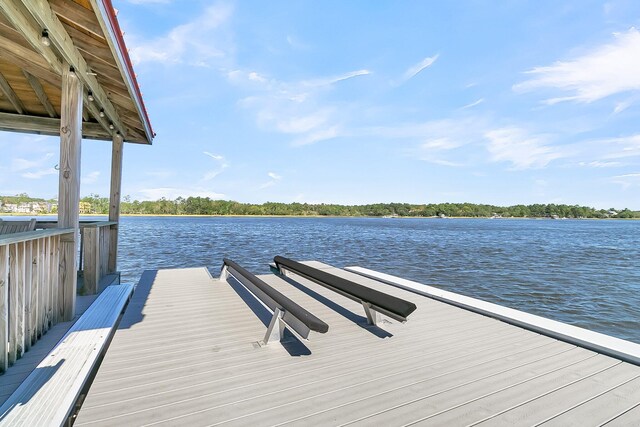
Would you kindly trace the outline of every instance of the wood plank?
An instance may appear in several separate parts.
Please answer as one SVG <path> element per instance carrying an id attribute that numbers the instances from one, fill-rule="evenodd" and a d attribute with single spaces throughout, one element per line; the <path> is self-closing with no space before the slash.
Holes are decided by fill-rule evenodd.
<path id="1" fill-rule="evenodd" d="M 99 230 L 95 227 L 85 227 L 83 230 L 83 270 L 84 274 L 83 281 L 83 295 L 92 295 L 98 293 L 98 284 L 100 279 L 99 262 Z"/>
<path id="2" fill-rule="evenodd" d="M 4 75 L 0 74 L 0 89 L 11 103 L 16 110 L 20 114 L 24 114 L 25 110 L 24 106 L 22 102 L 18 97 L 4 76 Z"/>
<path id="3" fill-rule="evenodd" d="M 9 425 L 20 422 L 21 425 L 62 425 L 68 418 L 79 395 L 109 340 L 121 312 L 133 290 L 133 285 L 116 285 L 108 287 L 71 328 L 59 343 L 0 408 L 0 414 L 3 414 L 3 422 Z"/>
<path id="4" fill-rule="evenodd" d="M 31 349 L 32 345 L 35 341 L 34 334 L 34 319 L 33 315 L 34 311 L 32 308 L 33 289 L 32 270 L 31 266 L 32 264 L 32 247 L 33 241 L 19 242 L 24 244 L 24 259 L 23 264 L 25 287 L 25 341 L 25 348 L 27 351 Z"/>
<path id="5" fill-rule="evenodd" d="M 7 346 L 9 339 L 9 288 L 9 249 L 8 245 L 0 245 L 0 372 L 3 373 L 7 371 L 9 364 L 9 360 L 8 355 L 9 349 Z"/>
<path id="6" fill-rule="evenodd" d="M 86 88 L 92 92 L 97 104 L 103 108 L 107 117 L 114 125 L 117 130 L 126 138 L 126 130 L 119 116 L 104 90 L 100 85 L 96 78 L 92 73 L 85 60 L 73 43 L 71 38 L 62 24 L 56 15 L 52 10 L 47 0 L 22 0 L 22 3 L 34 19 L 39 23 L 42 28 L 47 28 L 49 32 L 49 37 L 64 59 L 74 70 L 80 81 Z"/>
<path id="7" fill-rule="evenodd" d="M 56 74 L 61 75 L 63 70 L 62 62 L 58 59 L 53 50 L 48 47 L 43 45 L 40 40 L 42 35 L 41 28 L 49 28 L 45 25 L 38 25 L 25 9 L 25 5 L 20 1 L 16 0 L 3 0 L 0 4 L 0 9 L 4 15 L 14 28 L 20 32 L 31 46 L 39 55 L 45 59 L 49 66 Z"/>
<path id="8" fill-rule="evenodd" d="M 636 378 L 618 385 L 603 393 L 599 394 L 593 393 L 594 397 L 583 402 L 578 406 L 545 421 L 545 427 L 562 427 L 578 423 L 596 425 L 604 424 L 609 420 L 618 416 L 626 412 L 628 408 L 640 402 L 640 378 Z M 601 378 L 601 381 L 608 382 L 610 378 Z"/>
<path id="9" fill-rule="evenodd" d="M 9 288 L 9 295 L 10 299 L 9 308 L 9 364 L 13 365 L 17 359 L 18 355 L 18 319 L 20 308 L 18 305 L 18 289 L 16 277 L 17 261 L 16 263 L 17 253 L 16 243 L 12 245 L 9 245 L 9 269 L 10 273 Z"/>
<path id="10" fill-rule="evenodd" d="M 115 135 L 112 141 L 112 156 L 111 169 L 110 190 L 109 221 L 113 221 L 117 223 L 110 226 L 110 246 L 108 252 L 108 273 L 115 272 L 117 268 L 118 233 L 119 229 L 118 223 L 120 219 L 121 185 L 122 181 L 123 145 L 123 138 L 119 135 Z"/>
<path id="11" fill-rule="evenodd" d="M 76 73 L 65 70 L 63 74 L 63 82 L 61 115 L 59 192 L 58 209 L 58 228 L 73 228 L 74 232 L 71 238 L 62 241 L 61 264 L 62 271 L 60 280 L 64 303 L 62 308 L 63 314 L 62 321 L 71 320 L 75 312 L 76 287 L 77 283 L 77 258 L 76 247 L 79 237 L 79 202 L 81 159 L 80 155 L 82 134 L 82 101 L 83 92 L 82 85 Z"/>
<path id="12" fill-rule="evenodd" d="M 73 1 L 67 0 L 50 0 L 51 7 L 61 21 L 68 25 L 72 25 L 76 28 L 81 30 L 92 37 L 100 40 L 104 40 L 104 36 L 100 27 L 96 22 L 95 15 L 92 11 L 85 8 Z"/>
<path id="13" fill-rule="evenodd" d="M 9 114 L 0 112 L 0 129 L 11 131 L 21 131 L 56 136 L 60 136 L 61 120 L 55 118 L 24 115 Z M 103 140 L 112 140 L 111 135 L 103 129 L 103 127 L 96 123 L 85 123 L 82 124 L 82 133 L 84 138 Z"/>
<path id="14" fill-rule="evenodd" d="M 49 100 L 41 84 L 37 78 L 25 70 L 22 70 L 29 83 L 33 89 L 37 97 L 46 110 L 50 117 L 55 118 L 58 116 L 53 106 Z"/>

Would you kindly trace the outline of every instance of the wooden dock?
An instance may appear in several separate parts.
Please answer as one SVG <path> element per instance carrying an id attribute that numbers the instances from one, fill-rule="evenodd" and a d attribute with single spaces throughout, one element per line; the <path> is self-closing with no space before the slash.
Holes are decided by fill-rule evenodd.
<path id="1" fill-rule="evenodd" d="M 303 278 L 265 275 L 260 278 L 329 324 L 329 331 L 304 343 L 292 338 L 262 346 L 258 343 L 263 338 L 271 314 L 231 278 L 227 281 L 214 280 L 205 268 L 150 271 L 145 272 L 77 417 L 76 425 L 298 425 L 539 425 L 637 425 L 640 418 L 640 366 L 626 362 L 401 289 L 316 262 L 308 263 L 375 289 L 409 300 L 419 306 L 405 324 L 386 320 L 378 326 L 368 326 L 361 305 Z"/>

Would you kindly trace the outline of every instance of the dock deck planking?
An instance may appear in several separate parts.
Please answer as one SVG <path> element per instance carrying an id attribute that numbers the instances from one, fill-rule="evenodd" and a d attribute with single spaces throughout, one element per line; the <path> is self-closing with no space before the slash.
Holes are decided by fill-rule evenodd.
<path id="1" fill-rule="evenodd" d="M 211 278 L 206 269 L 161 270 L 145 272 L 80 412 L 75 425 L 214 425 L 255 425 L 388 424 L 461 425 L 485 420 L 484 425 L 504 425 L 515 421 L 531 423 L 555 416 L 589 425 L 593 420 L 592 405 L 602 419 L 630 417 L 622 413 L 640 400 L 640 388 L 634 378 L 640 375 L 640 367 L 603 355 L 317 262 L 313 265 L 415 303 L 419 306 L 404 325 L 394 321 L 379 323 L 380 328 L 366 326 L 362 305 L 293 274 L 297 287 L 274 274 L 259 277 L 328 323 L 329 332 L 304 343 L 257 345 L 266 330 L 264 312 L 257 316 L 232 284 Z"/>

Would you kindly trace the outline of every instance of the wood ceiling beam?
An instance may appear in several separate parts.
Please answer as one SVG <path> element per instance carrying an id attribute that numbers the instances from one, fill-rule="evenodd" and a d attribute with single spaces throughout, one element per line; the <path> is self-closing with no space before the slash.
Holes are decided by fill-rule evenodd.
<path id="1" fill-rule="evenodd" d="M 31 45 L 51 63 L 50 59 L 51 55 L 55 56 L 52 49 L 42 44 L 40 40 L 42 29 L 47 29 L 49 38 L 64 60 L 74 71 L 86 89 L 92 93 L 97 103 L 101 105 L 108 119 L 121 134 L 126 138 L 126 130 L 119 117 L 117 112 L 80 53 L 62 24 L 46 0 L 3 0 L 0 5 L 6 16 L 16 28 L 20 30 Z M 33 25 L 30 19 L 24 15 L 25 9 L 39 25 Z M 55 60 L 60 64 L 58 74 L 62 75 L 62 66 L 56 56 Z"/>
<path id="2" fill-rule="evenodd" d="M 95 17 L 92 11 L 73 1 L 65 0 L 49 0 L 52 9 L 58 16 L 76 27 L 81 29 L 95 38 L 104 41 L 104 36 L 100 27 L 95 21 Z"/>
<path id="3" fill-rule="evenodd" d="M 24 106 L 2 73 L 0 73 L 0 89 L 11 103 L 15 109 L 19 114 L 24 114 L 25 110 Z"/>
<path id="4" fill-rule="evenodd" d="M 5 60 L 27 71 L 38 78 L 58 88 L 61 88 L 61 80 L 59 75 L 52 70 L 46 60 L 32 50 L 14 42 L 4 37 L 0 36 L 0 56 Z"/>
<path id="5" fill-rule="evenodd" d="M 33 48 L 37 52 L 44 58 L 54 72 L 59 75 L 62 75 L 63 66 L 61 62 L 52 50 L 41 43 L 41 38 L 43 29 L 34 24 L 33 20 L 28 17 L 21 2 L 16 0 L 4 0 L 0 2 L 0 9 L 14 28 L 20 32 Z"/>
<path id="6" fill-rule="evenodd" d="M 23 68 L 23 73 L 30 85 L 34 91 L 37 97 L 46 110 L 50 117 L 55 118 L 58 116 L 53 106 L 49 100 L 39 80 L 34 76 L 25 70 Z"/>
<path id="7" fill-rule="evenodd" d="M 59 118 L 55 118 L 13 114 L 9 113 L 0 113 L 0 130 L 19 131 L 46 135 L 59 136 L 61 123 Z M 111 141 L 113 136 L 106 132 L 100 124 L 91 122 L 85 122 L 82 126 L 82 134 L 83 138 L 104 140 Z"/>

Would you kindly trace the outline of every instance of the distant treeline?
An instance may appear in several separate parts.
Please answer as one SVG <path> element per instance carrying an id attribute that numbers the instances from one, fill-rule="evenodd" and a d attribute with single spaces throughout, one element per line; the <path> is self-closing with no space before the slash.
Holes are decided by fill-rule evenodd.
<path id="1" fill-rule="evenodd" d="M 345 216 L 380 217 L 387 216 L 410 217 L 433 217 L 437 216 L 458 217 L 485 217 L 548 218 L 640 218 L 640 211 L 632 211 L 628 209 L 597 209 L 589 207 L 573 205 L 549 204 L 517 205 L 506 207 L 482 204 L 464 203 L 420 204 L 394 203 L 382 203 L 362 205 L 317 204 L 299 203 L 281 203 L 269 202 L 261 204 L 254 204 L 198 197 L 179 198 L 172 200 L 163 198 L 155 201 L 144 201 L 132 200 L 126 195 L 121 202 L 121 214 L 161 215 L 238 215 L 291 216 Z M 84 212 L 94 214 L 108 214 L 109 206 L 109 199 L 95 194 L 81 199 Z M 32 198 L 25 194 L 14 196 L 0 196 L 0 204 L 37 201 L 44 199 Z"/>
<path id="2" fill-rule="evenodd" d="M 162 199 L 155 201 L 131 201 L 127 195 L 121 203 L 121 214 L 139 214 L 158 215 L 162 214 L 179 215 L 258 215 L 291 216 L 362 216 L 377 217 L 388 216 L 411 217 L 432 217 L 436 216 L 459 217 L 524 217 L 543 218 L 547 217 L 572 218 L 640 218 L 640 212 L 626 209 L 620 210 L 611 209 L 605 210 L 598 210 L 589 207 L 551 204 L 518 205 L 506 207 L 481 204 L 463 203 L 421 204 L 393 203 L 384 203 L 361 205 L 316 204 L 300 203 L 279 203 L 269 202 L 261 204 L 254 204 L 198 197 L 178 198 L 174 200 Z M 101 214 L 108 213 L 109 202 L 108 198 L 91 195 L 80 200 L 90 204 L 92 213 Z"/>

